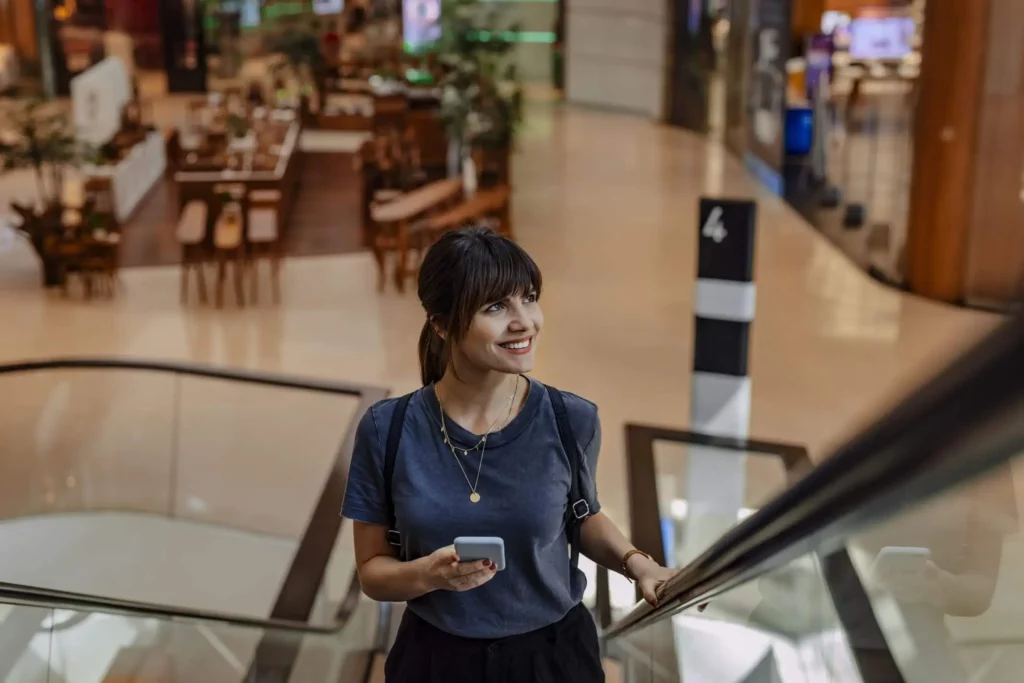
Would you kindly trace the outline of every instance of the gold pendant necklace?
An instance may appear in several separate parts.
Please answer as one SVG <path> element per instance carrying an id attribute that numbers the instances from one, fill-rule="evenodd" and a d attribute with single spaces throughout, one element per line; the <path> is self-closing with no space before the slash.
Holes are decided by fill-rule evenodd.
<path id="1" fill-rule="evenodd" d="M 464 456 L 468 457 L 468 452 L 480 448 L 480 460 L 475 482 L 471 482 L 458 454 L 447 432 L 443 404 L 437 392 L 435 383 L 434 391 L 439 405 L 441 426 L 444 442 L 449 448 L 465 478 L 471 492 L 469 498 L 470 502 L 474 504 L 479 503 L 481 498 L 478 488 L 486 447 L 486 439 L 492 433 L 499 420 L 493 422 L 478 444 L 471 449 L 461 449 Z M 505 420 L 505 424 L 509 421 L 518 391 L 519 381 L 519 376 L 517 376 L 515 388 L 509 400 L 509 406 Z"/>

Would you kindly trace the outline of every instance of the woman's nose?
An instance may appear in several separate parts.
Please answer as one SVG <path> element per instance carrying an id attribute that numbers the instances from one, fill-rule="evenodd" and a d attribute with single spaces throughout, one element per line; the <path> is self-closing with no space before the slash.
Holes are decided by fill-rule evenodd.
<path id="1" fill-rule="evenodd" d="M 511 315 L 509 320 L 508 327 L 510 331 L 518 332 L 529 329 L 530 322 L 529 318 L 521 306 L 514 305 L 509 309 Z"/>

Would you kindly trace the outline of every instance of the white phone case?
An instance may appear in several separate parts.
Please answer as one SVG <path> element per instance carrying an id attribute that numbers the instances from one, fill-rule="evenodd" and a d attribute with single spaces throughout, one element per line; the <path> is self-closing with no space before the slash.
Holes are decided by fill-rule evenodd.
<path id="1" fill-rule="evenodd" d="M 469 562 L 487 559 L 496 564 L 499 571 L 504 570 L 506 565 L 503 539 L 496 537 L 458 537 L 453 544 L 461 562 Z"/>

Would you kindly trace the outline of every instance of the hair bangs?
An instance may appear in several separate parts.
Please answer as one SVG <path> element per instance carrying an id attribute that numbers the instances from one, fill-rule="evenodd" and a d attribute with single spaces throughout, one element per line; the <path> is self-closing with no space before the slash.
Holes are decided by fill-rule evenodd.
<path id="1" fill-rule="evenodd" d="M 467 329 L 476 312 L 487 305 L 515 296 L 520 296 L 531 293 L 541 295 L 542 279 L 538 266 L 526 252 L 511 240 L 481 240 L 484 248 L 471 250 L 464 253 L 463 280 L 457 305 L 461 333 Z"/>

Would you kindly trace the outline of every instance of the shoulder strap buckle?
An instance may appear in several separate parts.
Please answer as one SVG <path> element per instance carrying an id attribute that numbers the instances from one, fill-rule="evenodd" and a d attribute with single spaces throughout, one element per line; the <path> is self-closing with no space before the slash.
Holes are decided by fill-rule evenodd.
<path id="1" fill-rule="evenodd" d="M 402 538 L 401 534 L 398 530 L 394 529 L 390 529 L 387 533 L 387 539 L 389 544 L 396 547 L 402 547 Z"/>
<path id="2" fill-rule="evenodd" d="M 580 499 L 572 505 L 572 511 L 576 520 L 583 520 L 590 516 L 591 513 L 588 502 L 584 499 Z"/>

